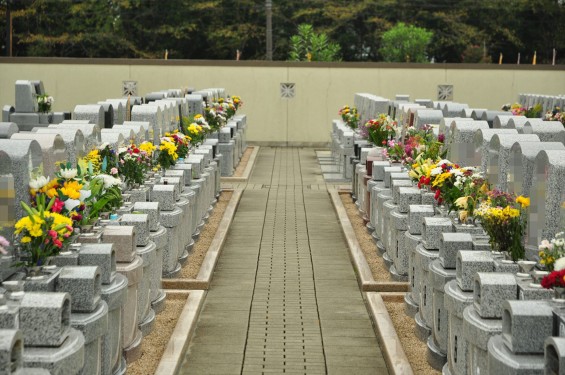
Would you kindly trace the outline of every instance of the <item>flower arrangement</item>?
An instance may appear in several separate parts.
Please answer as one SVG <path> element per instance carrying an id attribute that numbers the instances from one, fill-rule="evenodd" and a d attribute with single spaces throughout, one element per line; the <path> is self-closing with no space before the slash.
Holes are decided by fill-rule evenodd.
<path id="1" fill-rule="evenodd" d="M 48 95 L 48 94 L 37 95 L 38 107 L 38 111 L 42 113 L 49 113 L 53 104 L 54 104 L 54 99 L 53 97 Z"/>
<path id="2" fill-rule="evenodd" d="M 558 121 L 562 123 L 565 128 L 565 113 L 561 111 L 559 107 L 556 106 L 552 111 L 549 111 L 545 113 L 544 120 L 547 121 Z"/>
<path id="3" fill-rule="evenodd" d="M 480 219 L 483 227 L 489 236 L 491 246 L 496 250 L 509 253 L 512 259 L 516 261 L 524 258 L 525 251 L 523 241 L 526 225 L 526 209 L 530 204 L 530 199 L 522 196 L 515 197 L 513 194 L 506 193 L 496 189 L 487 192 L 487 199 L 482 201 L 475 211 L 476 216 Z"/>
<path id="4" fill-rule="evenodd" d="M 391 119 L 389 115 L 381 114 L 375 119 L 371 119 L 364 125 L 368 131 L 368 140 L 378 147 L 387 146 L 387 141 L 391 137 L 396 133 L 397 122 Z"/>
<path id="5" fill-rule="evenodd" d="M 234 96 L 236 95 L 232 96 L 231 97 L 231 101 L 235 107 L 236 112 L 242 105 L 243 107 L 243 102 L 240 96 Z"/>
<path id="6" fill-rule="evenodd" d="M 546 289 L 561 288 L 565 287 L 565 269 L 559 269 L 561 270 L 557 270 L 553 271 L 548 275 L 544 277 L 541 281 L 541 286 Z"/>
<path id="7" fill-rule="evenodd" d="M 549 271 L 553 271 L 557 261 L 557 268 L 561 269 L 565 269 L 565 232 L 559 232 L 551 241 L 543 240 L 539 246 L 539 252 L 538 254 L 540 259 L 539 263 L 545 267 Z"/>
<path id="8" fill-rule="evenodd" d="M 468 218 L 473 218 L 475 209 L 481 201 L 487 198 L 487 193 L 489 190 L 489 185 L 485 178 L 480 173 L 474 173 L 470 175 L 464 173 L 463 176 L 457 176 L 454 185 L 462 191 L 462 196 L 455 200 L 454 204 L 459 209 L 459 220 L 464 223 L 466 222 Z"/>
<path id="9" fill-rule="evenodd" d="M 139 185 L 143 183 L 145 178 L 145 173 L 152 167 L 152 157 L 153 153 L 156 148 L 151 142 L 142 142 L 138 148 L 135 144 L 131 144 L 127 147 L 119 150 L 118 174 L 123 177 L 123 179 L 129 190 L 135 185 Z"/>
<path id="10" fill-rule="evenodd" d="M 424 125 L 421 129 L 416 129 L 413 127 L 409 127 L 400 139 L 390 139 L 386 141 L 385 150 L 383 150 L 383 155 L 393 162 L 399 162 L 411 169 L 413 164 L 419 164 L 415 161 L 427 160 L 438 161 L 445 157 L 447 151 L 443 149 L 445 137 L 442 133 L 436 138 L 432 131 L 432 127 L 428 125 Z"/>
<path id="11" fill-rule="evenodd" d="M 205 120 L 210 127 L 212 131 L 217 131 L 225 124 L 227 120 L 223 111 L 223 107 L 216 106 L 210 105 L 206 105 L 204 113 Z M 186 119 L 186 121 L 184 116 L 183 119 L 183 126 L 186 126 L 195 121 L 190 121 L 190 119 Z"/>
<path id="12" fill-rule="evenodd" d="M 178 159 L 178 155 L 176 151 L 176 146 L 174 140 L 170 137 L 162 137 L 159 149 L 158 159 L 157 160 L 161 167 L 162 168 L 167 169 L 176 164 L 176 160 Z"/>
<path id="13" fill-rule="evenodd" d="M 348 126 L 353 129 L 357 129 L 359 120 L 359 115 L 356 107 L 349 107 L 348 105 L 344 105 L 338 112 L 338 113 L 347 126 Z"/>
<path id="14" fill-rule="evenodd" d="M 174 142 L 176 147 L 176 154 L 177 152 L 179 158 L 184 158 L 188 155 L 189 149 L 188 145 L 189 141 L 189 138 L 187 137 L 182 133 L 181 133 L 177 130 L 176 130 L 171 133 L 165 133 L 165 136 L 173 139 Z"/>
<path id="15" fill-rule="evenodd" d="M 196 146 L 200 144 L 204 141 L 206 135 L 204 131 L 204 127 L 195 123 L 191 123 L 184 126 L 183 127 L 183 131 L 186 136 L 190 142 L 192 144 Z"/>
<path id="16" fill-rule="evenodd" d="M 500 108 L 504 111 L 510 111 L 513 115 L 518 116 L 524 116 L 528 118 L 540 118 L 543 110 L 542 104 L 537 104 L 531 107 L 527 108 L 523 107 L 520 103 L 515 103 L 511 105 L 507 103 Z"/>
<path id="17" fill-rule="evenodd" d="M 55 203 L 56 197 L 51 198 L 46 206 L 45 195 L 39 195 L 36 201 L 37 207 L 30 207 L 21 201 L 21 205 L 28 215 L 16 222 L 14 234 L 17 236 L 20 247 L 22 264 L 31 267 L 44 265 L 49 257 L 58 254 L 65 245 L 70 242 L 70 238 L 73 232 L 72 222 L 70 218 L 55 212 L 50 211 Z"/>
<path id="18" fill-rule="evenodd" d="M 103 173 L 107 173 L 118 166 L 118 156 L 116 152 L 110 147 L 108 143 L 104 143 L 97 148 L 90 151 L 84 158 L 80 163 L 87 166 L 89 162 L 92 166 L 92 173 L 95 174 Z"/>

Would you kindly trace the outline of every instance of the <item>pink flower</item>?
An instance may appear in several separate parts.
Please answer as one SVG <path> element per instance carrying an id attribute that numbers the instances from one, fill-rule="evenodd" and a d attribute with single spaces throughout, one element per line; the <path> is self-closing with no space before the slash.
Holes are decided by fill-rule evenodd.
<path id="1" fill-rule="evenodd" d="M 8 247 L 10 244 L 8 240 L 6 240 L 6 238 L 2 236 L 0 236 L 0 246 L 3 247 Z"/>
<path id="2" fill-rule="evenodd" d="M 53 205 L 52 206 L 51 211 L 56 213 L 60 213 L 65 204 L 65 203 L 58 198 L 57 197 Z"/>
<path id="3" fill-rule="evenodd" d="M 113 175 L 118 174 L 118 169 L 114 167 L 112 167 L 110 173 Z"/>
<path id="4" fill-rule="evenodd" d="M 62 243 L 59 239 L 55 239 L 54 238 L 53 243 L 56 247 L 60 248 L 62 247 Z"/>
<path id="5" fill-rule="evenodd" d="M 55 239 L 56 237 L 57 239 L 58 233 L 54 230 L 49 230 L 48 233 L 49 236 Z"/>

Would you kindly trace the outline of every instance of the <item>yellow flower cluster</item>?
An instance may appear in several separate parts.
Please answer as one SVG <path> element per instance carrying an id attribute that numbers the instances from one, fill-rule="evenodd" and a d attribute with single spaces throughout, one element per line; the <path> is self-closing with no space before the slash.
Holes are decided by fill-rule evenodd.
<path id="1" fill-rule="evenodd" d="M 482 202 L 478 209 L 474 212 L 476 212 L 477 216 L 490 220 L 495 223 L 503 223 L 508 221 L 511 219 L 516 218 L 520 216 L 520 210 L 509 206 L 503 208 L 499 207 L 492 207 L 489 200 L 486 202 Z"/>
<path id="2" fill-rule="evenodd" d="M 76 181 L 72 180 L 68 180 L 62 185 L 64 186 L 60 189 L 61 193 L 67 196 L 72 199 L 79 199 L 80 197 L 80 190 L 82 189 L 83 185 Z"/>
<path id="3" fill-rule="evenodd" d="M 201 133 L 203 129 L 201 128 L 203 127 L 195 123 L 191 123 L 188 127 L 188 131 L 192 134 L 196 134 L 196 135 Z"/>
<path id="4" fill-rule="evenodd" d="M 100 171 L 101 163 L 101 159 L 100 154 L 98 149 L 94 149 L 88 153 L 84 158 L 84 165 L 86 165 L 90 162 L 92 165 L 94 171 L 96 172 Z"/>
<path id="5" fill-rule="evenodd" d="M 148 141 L 144 141 L 146 142 L 142 142 L 139 146 L 139 149 L 146 152 L 150 157 L 156 149 L 156 146 L 152 145 L 154 144 Z"/>
<path id="6" fill-rule="evenodd" d="M 20 219 L 15 225 L 15 234 L 19 234 L 25 230 L 24 235 L 20 241 L 23 243 L 31 243 L 32 237 L 37 238 L 45 235 L 45 230 L 54 230 L 58 236 L 62 236 L 71 231 L 68 229 L 72 227 L 72 221 L 70 218 L 54 212 L 45 211 L 43 212 L 44 218 L 42 218 L 38 215 L 26 216 Z M 48 219 L 49 218 L 53 219 L 50 229 L 44 227 L 46 223 L 44 219 Z"/>
<path id="7" fill-rule="evenodd" d="M 176 160 L 178 159 L 178 155 L 176 152 L 176 147 L 173 141 L 171 140 L 172 141 L 166 140 L 165 138 L 161 140 L 161 143 L 159 149 L 161 151 L 165 151 L 174 159 L 172 160 Z"/>

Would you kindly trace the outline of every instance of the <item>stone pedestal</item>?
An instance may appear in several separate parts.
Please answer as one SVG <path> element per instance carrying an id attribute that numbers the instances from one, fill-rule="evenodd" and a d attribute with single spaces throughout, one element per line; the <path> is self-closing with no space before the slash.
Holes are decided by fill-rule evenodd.
<path id="1" fill-rule="evenodd" d="M 455 279 L 446 284 L 445 289 L 445 298 L 444 302 L 448 317 L 448 344 L 447 359 L 448 363 L 443 367 L 443 374 L 447 371 L 453 375 L 463 375 L 467 374 L 468 353 L 468 342 L 463 339 L 463 312 L 466 307 L 471 305 L 473 301 L 473 293 L 461 291 Z"/>
<path id="2" fill-rule="evenodd" d="M 110 284 L 102 285 L 101 292 L 101 297 L 106 303 L 108 307 L 108 329 L 102 340 L 102 369 L 101 374 L 124 374 L 126 370 L 126 363 L 123 354 L 122 336 L 123 324 L 123 320 L 122 311 L 126 303 L 128 290 L 128 279 L 123 275 L 118 273 Z"/>
<path id="3" fill-rule="evenodd" d="M 139 323 L 138 318 L 138 297 L 143 279 L 143 260 L 137 255 L 131 263 L 117 263 L 117 272 L 126 277 L 128 282 L 126 303 L 122 307 L 122 317 L 123 321 L 122 334 L 122 345 L 125 359 L 127 363 L 131 363 L 138 359 L 141 355 L 141 346 L 142 334 L 138 327 Z"/>

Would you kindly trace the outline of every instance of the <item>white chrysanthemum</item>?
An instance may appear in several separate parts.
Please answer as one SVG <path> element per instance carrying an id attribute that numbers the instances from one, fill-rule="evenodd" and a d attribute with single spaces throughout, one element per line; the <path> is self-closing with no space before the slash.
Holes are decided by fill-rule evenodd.
<path id="1" fill-rule="evenodd" d="M 565 269 L 565 257 L 564 257 L 557 259 L 554 264 L 554 269 L 555 271 L 559 271 Z"/>
<path id="2" fill-rule="evenodd" d="M 445 159 L 442 160 L 437 163 L 438 165 L 447 164 L 451 164 L 451 162 L 449 160 Z"/>
<path id="3" fill-rule="evenodd" d="M 114 177 L 110 175 L 105 174 L 101 174 L 95 177 L 103 180 L 104 184 L 104 188 L 108 189 L 109 188 L 113 186 L 117 186 L 121 184 L 121 179 L 119 178 Z"/>
<path id="4" fill-rule="evenodd" d="M 442 172 L 442 168 L 440 167 L 435 167 L 437 168 L 433 168 L 430 173 L 432 175 L 430 176 L 435 176 L 441 174 Z"/>
<path id="5" fill-rule="evenodd" d="M 33 189 L 39 189 L 45 186 L 49 181 L 49 179 L 44 176 L 40 176 L 39 178 L 33 179 L 29 182 L 29 187 Z"/>
<path id="6" fill-rule="evenodd" d="M 557 247 L 561 247 L 565 246 L 565 240 L 561 238 L 555 240 L 554 245 Z"/>
<path id="7" fill-rule="evenodd" d="M 66 179 L 72 179 L 76 177 L 78 173 L 78 170 L 75 168 L 71 168 L 69 169 L 61 169 L 61 171 L 60 172 L 62 177 Z"/>

